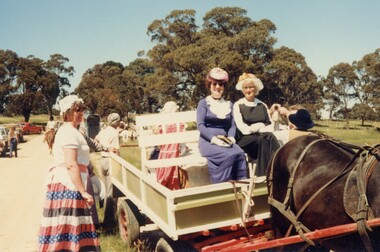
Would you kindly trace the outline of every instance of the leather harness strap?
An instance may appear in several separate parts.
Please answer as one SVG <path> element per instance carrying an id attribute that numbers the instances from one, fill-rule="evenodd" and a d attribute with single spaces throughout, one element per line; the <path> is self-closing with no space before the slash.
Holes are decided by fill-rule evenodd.
<path id="1" fill-rule="evenodd" d="M 271 165 L 270 175 L 268 180 L 270 189 L 268 200 L 269 204 L 275 207 L 292 223 L 289 228 L 290 230 L 294 225 L 294 227 L 301 237 L 309 244 L 315 246 L 315 242 L 307 238 L 304 234 L 304 232 L 310 232 L 310 230 L 300 222 L 298 221 L 296 216 L 290 208 L 290 198 L 293 187 L 294 177 L 298 167 L 301 162 L 309 149 L 316 143 L 324 139 L 317 139 L 307 145 L 305 149 L 304 149 L 296 162 L 290 178 L 289 178 L 286 195 L 284 201 L 282 203 L 277 200 L 273 198 L 273 174 L 274 166 L 273 161 Z M 286 236 L 288 236 L 289 230 Z M 277 150 L 276 154 L 279 152 Z"/>
<path id="2" fill-rule="evenodd" d="M 375 167 L 376 163 L 376 157 L 373 155 L 367 163 L 368 153 L 367 151 L 366 155 L 361 155 L 358 162 L 357 177 L 357 187 L 359 195 L 358 198 L 358 206 L 355 221 L 357 222 L 359 234 L 365 246 L 367 251 L 372 252 L 373 250 L 370 239 L 368 235 L 367 231 L 372 231 L 372 229 L 367 225 L 366 220 L 368 220 L 369 216 L 372 212 L 369 206 L 366 194 L 367 186 L 369 178 L 373 171 Z M 373 218 L 373 215 L 370 217 Z"/>

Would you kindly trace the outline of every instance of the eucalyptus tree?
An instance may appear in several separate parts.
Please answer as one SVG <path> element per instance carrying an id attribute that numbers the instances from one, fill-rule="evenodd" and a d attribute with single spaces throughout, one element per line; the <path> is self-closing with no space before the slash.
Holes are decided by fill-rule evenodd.
<path id="1" fill-rule="evenodd" d="M 17 54 L 9 50 L 6 51 L 0 50 L 0 113 L 4 112 L 5 107 L 8 115 L 17 114 L 22 114 L 25 121 L 28 121 L 31 113 L 40 111 L 47 112 L 52 119 L 53 115 L 52 108 L 60 94 L 64 92 L 65 88 L 70 86 L 67 76 L 71 76 L 74 70 L 73 67 L 66 67 L 65 65 L 69 60 L 61 55 L 57 54 L 51 55 L 48 61 L 44 61 L 31 55 L 25 58 L 16 56 Z"/>
<path id="2" fill-rule="evenodd" d="M 368 108 L 378 113 L 380 110 L 380 48 L 374 51 L 375 52 L 364 55 L 362 59 L 353 63 L 354 68 L 359 80 L 358 84 L 357 93 L 357 97 L 362 108 Z M 364 124 L 365 116 L 362 119 Z M 367 113 L 363 113 L 363 115 L 367 115 Z"/>
<path id="3" fill-rule="evenodd" d="M 286 106 L 298 104 L 301 104 L 311 111 L 315 113 L 323 107 L 323 89 L 321 83 L 318 81 L 316 76 L 308 66 L 303 56 L 292 49 L 283 46 L 280 48 L 275 50 L 273 59 L 270 62 L 265 69 L 265 75 L 263 76 L 263 80 L 267 87 L 264 91 L 263 94 L 268 102 L 273 103 L 277 102 Z"/>
<path id="4" fill-rule="evenodd" d="M 125 67 L 125 69 L 123 72 L 123 81 L 125 84 L 121 89 L 122 99 L 128 108 L 128 112 L 132 114 L 140 114 L 144 112 L 148 112 L 150 113 L 157 112 L 161 107 L 159 101 L 160 97 L 160 93 L 156 90 L 156 78 L 160 73 L 158 72 L 156 73 L 151 61 L 145 58 L 138 58 Z"/>
<path id="5" fill-rule="evenodd" d="M 65 66 L 69 61 L 69 59 L 60 54 L 52 54 L 47 62 L 43 62 L 44 74 L 41 78 L 41 80 L 38 84 L 44 99 L 50 120 L 53 120 L 53 107 L 56 103 L 57 99 L 60 95 L 64 96 L 66 93 L 66 88 L 72 87 L 68 78 L 68 77 L 73 76 L 74 72 L 74 68 L 71 66 Z"/>
<path id="6" fill-rule="evenodd" d="M 75 92 L 84 98 L 85 102 L 89 108 L 91 113 L 96 113 L 105 118 L 109 113 L 118 112 L 122 117 L 126 117 L 129 121 L 128 115 L 136 113 L 142 113 L 145 111 L 153 112 L 158 110 L 156 96 L 153 84 L 149 86 L 146 84 L 150 82 L 154 83 L 154 78 L 150 81 L 149 76 L 154 75 L 154 68 L 149 60 L 138 58 L 125 67 L 120 63 L 109 61 L 103 64 L 96 64 L 93 68 L 89 69 L 83 74 L 82 79 Z"/>
<path id="7" fill-rule="evenodd" d="M 17 68 L 19 59 L 18 55 L 14 52 L 10 50 L 0 50 L 0 114 L 3 114 L 5 111 L 5 107 L 9 102 L 9 96 L 13 91 L 15 82 L 17 78 Z"/>
<path id="8" fill-rule="evenodd" d="M 354 67 L 347 63 L 340 63 L 330 68 L 328 75 L 324 81 L 325 87 L 325 99 L 333 102 L 334 108 L 342 111 L 346 120 L 346 127 L 349 128 L 349 114 L 351 105 L 358 97 L 357 91 L 359 87 L 359 80 L 357 75 L 356 75 Z"/>
<path id="9" fill-rule="evenodd" d="M 157 79 L 156 85 L 166 97 L 160 99 L 176 99 L 183 109 L 194 109 L 200 98 L 206 95 L 207 91 L 203 84 L 207 73 L 212 67 L 220 66 L 230 73 L 230 83 L 236 83 L 238 77 L 244 70 L 257 72 L 262 70 L 264 66 L 263 62 L 271 58 L 271 49 L 276 40 L 270 35 L 276 29 L 270 21 L 266 20 L 255 22 L 246 16 L 246 10 L 235 7 L 227 7 L 223 8 L 214 8 L 204 16 L 202 30 L 195 23 L 195 10 L 172 11 L 164 20 L 155 20 L 148 28 L 148 34 L 156 44 L 148 53 L 156 69 L 160 74 Z M 226 97 L 236 101 L 240 93 L 236 92 L 233 84 L 227 87 Z"/>
<path id="10" fill-rule="evenodd" d="M 83 98 L 91 113 L 96 113 L 103 117 L 107 116 L 109 113 L 116 112 L 122 115 L 124 114 L 123 107 L 123 103 L 120 99 L 118 92 L 116 92 L 117 87 L 121 85 L 122 77 L 122 73 L 125 67 L 120 63 L 109 61 L 102 64 L 97 64 L 83 74 L 82 79 L 80 83 L 74 91 L 82 98 Z"/>
<path id="11" fill-rule="evenodd" d="M 30 115 L 32 112 L 34 107 L 42 101 L 43 103 L 41 90 L 39 88 L 39 84 L 47 74 L 43 67 L 43 60 L 40 59 L 33 56 L 29 56 L 26 58 L 19 58 L 19 61 L 17 69 L 17 79 L 14 88 L 15 88 L 14 92 L 10 96 L 10 102 L 6 108 L 16 114 L 22 114 L 25 121 L 29 121 Z M 43 107 L 47 104 L 42 103 Z"/>
<path id="12" fill-rule="evenodd" d="M 194 10 L 174 10 L 165 19 L 153 21 L 148 28 L 148 34 L 156 44 L 148 53 L 155 70 L 155 76 L 154 89 L 158 91 L 156 95 L 157 101 L 162 103 L 169 99 L 177 100 L 182 109 L 194 109 L 200 98 L 205 96 L 208 92 L 203 84 L 207 73 L 210 69 L 217 66 L 225 69 L 229 74 L 230 80 L 225 92 L 227 98 L 234 102 L 241 97 L 241 93 L 234 89 L 241 72 L 250 72 L 255 74 L 264 81 L 265 88 L 258 98 L 263 98 L 267 103 L 287 101 L 287 103 L 307 103 L 315 110 L 320 108 L 322 92 L 315 75 L 307 65 L 302 55 L 286 48 L 274 49 L 276 39 L 273 35 L 277 29 L 271 21 L 266 19 L 254 21 L 248 16 L 246 10 L 236 7 L 217 7 L 204 14 L 202 27 L 196 26 Z"/>

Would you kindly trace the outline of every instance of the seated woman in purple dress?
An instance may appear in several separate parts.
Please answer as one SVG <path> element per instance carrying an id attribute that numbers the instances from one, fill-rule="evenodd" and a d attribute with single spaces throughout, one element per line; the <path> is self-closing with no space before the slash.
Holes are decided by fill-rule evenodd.
<path id="1" fill-rule="evenodd" d="M 206 80 L 206 88 L 210 91 L 210 95 L 200 100 L 197 109 L 197 127 L 200 132 L 199 147 L 201 155 L 207 158 L 208 162 L 208 168 L 212 183 L 218 183 L 230 180 L 238 180 L 247 178 L 247 169 L 244 151 L 235 143 L 236 126 L 233 118 L 232 107 L 232 103 L 223 99 L 222 95 L 228 80 L 228 73 L 220 68 L 213 68 L 208 74 Z"/>
<path id="2" fill-rule="evenodd" d="M 274 125 L 271 120 L 267 105 L 255 97 L 263 87 L 261 80 L 251 73 L 244 73 L 239 77 L 239 81 L 236 86 L 236 90 L 241 90 L 244 96 L 234 104 L 234 117 L 237 127 L 237 143 L 248 155 L 251 160 L 257 163 L 256 174 L 258 176 L 262 176 L 266 174 L 266 167 L 275 151 L 280 147 L 276 137 L 273 133 L 274 129 Z"/>

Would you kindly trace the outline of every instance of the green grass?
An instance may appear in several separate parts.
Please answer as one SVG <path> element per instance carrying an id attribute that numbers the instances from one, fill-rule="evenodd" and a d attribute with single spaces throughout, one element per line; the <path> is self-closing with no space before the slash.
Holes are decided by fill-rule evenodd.
<path id="1" fill-rule="evenodd" d="M 102 251 L 109 252 L 137 252 L 138 248 L 137 247 L 131 248 L 128 247 L 125 243 L 120 237 L 117 229 L 115 226 L 115 229 L 110 232 L 111 231 L 106 231 L 101 228 L 98 230 L 100 235 L 99 234 L 99 239 L 101 246 Z M 99 208 L 99 206 L 97 203 L 98 215 L 100 222 L 104 219 L 104 208 Z"/>
<path id="2" fill-rule="evenodd" d="M 29 119 L 29 122 L 35 123 L 41 125 L 46 124 L 49 120 L 49 116 L 47 115 L 31 115 Z M 0 116 L 0 124 L 5 124 L 22 122 L 24 121 L 24 117 L 22 116 L 6 117 Z"/>
<path id="3" fill-rule="evenodd" d="M 131 141 L 133 142 L 128 142 L 128 144 L 124 145 L 120 148 L 120 156 L 124 159 L 126 160 L 134 166 L 141 169 L 141 153 L 138 146 L 137 145 L 137 141 Z"/>
<path id="4" fill-rule="evenodd" d="M 345 128 L 346 122 L 344 121 L 336 121 L 324 120 L 322 121 L 316 121 L 316 125 L 313 130 L 321 132 L 340 140 L 346 142 L 359 145 L 372 145 L 380 143 L 380 122 L 367 122 L 363 127 L 359 121 L 350 121 L 349 125 L 349 129 Z"/>

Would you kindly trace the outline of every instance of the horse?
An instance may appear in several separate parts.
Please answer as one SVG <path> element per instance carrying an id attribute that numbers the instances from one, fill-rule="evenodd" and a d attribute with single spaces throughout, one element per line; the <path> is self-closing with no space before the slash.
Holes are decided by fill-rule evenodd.
<path id="1" fill-rule="evenodd" d="M 267 181 L 272 224 L 275 230 L 276 237 L 284 237 L 298 233 L 302 236 L 308 232 L 350 223 L 358 223 L 358 232 L 328 238 L 314 241 L 303 238 L 308 244 L 315 245 L 317 250 L 349 251 L 380 251 L 380 227 L 369 228 L 366 224 L 366 218 L 380 218 L 380 145 L 362 147 L 340 142 L 327 136 L 312 134 L 295 138 L 284 145 L 274 154 L 268 165 L 267 174 Z M 293 252 L 294 248 L 285 246 L 285 250 L 291 249 Z"/>
<path id="2" fill-rule="evenodd" d="M 44 143 L 45 141 L 48 145 L 48 149 L 49 147 L 50 154 L 52 154 L 52 150 L 54 142 L 56 131 L 54 128 L 51 128 L 45 132 L 44 139 Z"/>

